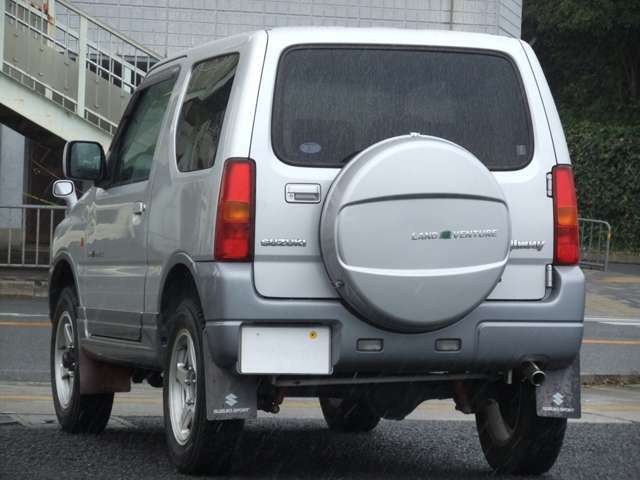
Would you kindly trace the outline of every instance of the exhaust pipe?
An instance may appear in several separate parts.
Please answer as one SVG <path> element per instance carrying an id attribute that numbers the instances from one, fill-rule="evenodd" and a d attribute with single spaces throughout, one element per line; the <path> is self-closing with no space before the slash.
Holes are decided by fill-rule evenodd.
<path id="1" fill-rule="evenodd" d="M 540 387 L 544 383 L 546 376 L 544 372 L 532 361 L 524 363 L 522 372 L 526 380 L 528 380 L 532 385 L 536 387 Z"/>

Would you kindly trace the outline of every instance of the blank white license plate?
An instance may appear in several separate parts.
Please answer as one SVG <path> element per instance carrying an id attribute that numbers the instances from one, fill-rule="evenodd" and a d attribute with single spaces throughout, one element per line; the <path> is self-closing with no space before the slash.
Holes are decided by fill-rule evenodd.
<path id="1" fill-rule="evenodd" d="M 239 371 L 243 374 L 331 374 L 331 341 L 330 328 L 326 326 L 294 327 L 281 326 L 242 326 L 241 334 Z"/>

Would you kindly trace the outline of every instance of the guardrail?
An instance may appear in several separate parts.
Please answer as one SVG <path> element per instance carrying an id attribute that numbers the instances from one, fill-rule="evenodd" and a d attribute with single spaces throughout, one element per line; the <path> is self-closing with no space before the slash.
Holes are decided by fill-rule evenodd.
<path id="1" fill-rule="evenodd" d="M 612 232 L 611 227 L 609 223 L 603 220 L 593 219 L 579 218 L 581 249 L 581 258 L 580 262 L 581 266 L 589 268 L 601 269 L 606 272 L 608 268 L 611 236 Z"/>
<path id="2" fill-rule="evenodd" d="M 50 255 L 51 244 L 55 227 L 65 216 L 66 207 L 62 206 L 27 205 L 0 205 L 0 267 L 11 267 L 18 268 L 29 267 L 48 268 L 51 260 Z"/>
<path id="3" fill-rule="evenodd" d="M 50 0 L 41 7 L 23 0 L 3 0 L 2 17 L 0 24 L 0 60 L 2 72 L 27 87 L 113 135 L 130 95 L 152 66 L 160 60 L 160 56 L 68 3 L 62 0 Z"/>

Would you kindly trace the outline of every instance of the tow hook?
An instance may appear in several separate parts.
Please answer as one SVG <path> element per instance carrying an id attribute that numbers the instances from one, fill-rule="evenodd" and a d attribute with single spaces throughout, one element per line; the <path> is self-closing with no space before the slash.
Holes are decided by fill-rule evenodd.
<path id="1" fill-rule="evenodd" d="M 530 382 L 533 386 L 538 387 L 542 386 L 545 380 L 546 376 L 544 372 L 533 362 L 526 362 L 523 366 L 522 372 L 525 379 Z"/>

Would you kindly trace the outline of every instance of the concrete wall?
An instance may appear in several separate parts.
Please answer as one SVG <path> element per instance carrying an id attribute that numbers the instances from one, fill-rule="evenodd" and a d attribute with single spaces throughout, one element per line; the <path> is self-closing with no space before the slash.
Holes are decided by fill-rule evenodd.
<path id="1" fill-rule="evenodd" d="M 0 125 L 0 205 L 5 205 L 9 204 L 18 205 L 22 204 L 23 190 L 25 148 L 25 140 L 23 136 L 7 127 Z"/>
<path id="2" fill-rule="evenodd" d="M 25 146 L 25 140 L 23 136 L 7 127 L 0 125 L 0 205 L 19 205 L 23 203 Z M 18 210 L 9 210 L 0 208 L 0 263 L 4 263 L 6 259 L 6 250 L 9 238 L 9 231 L 11 229 L 12 245 L 17 246 L 22 236 L 22 213 Z"/>
<path id="3" fill-rule="evenodd" d="M 370 26 L 381 26 L 422 29 L 448 29 L 501 34 L 520 37 L 522 0 L 164 0 L 75 0 L 75 5 L 163 55 L 171 54 L 209 40 L 266 27 L 311 25 Z"/>
<path id="4" fill-rule="evenodd" d="M 521 0 L 500 0 L 498 3 L 498 33 L 519 38 L 521 37 L 522 13 L 523 1 Z"/>

